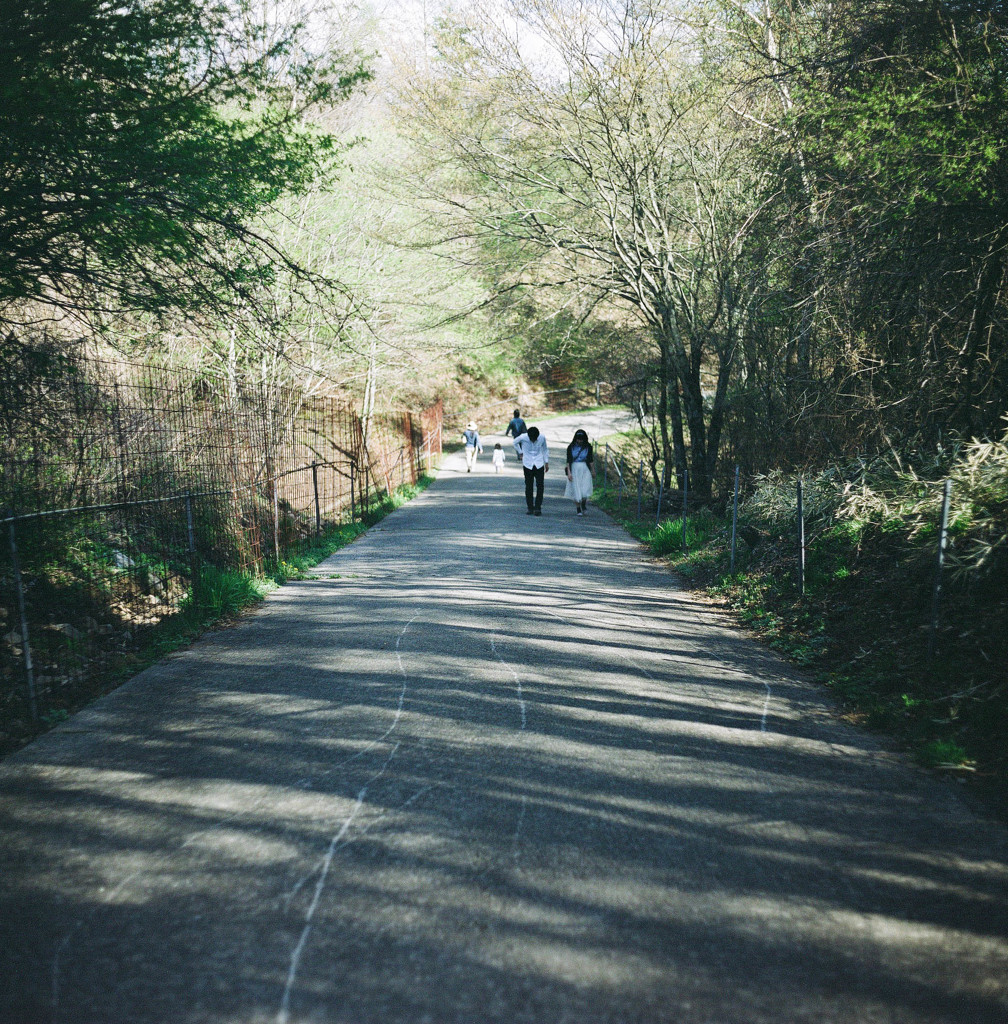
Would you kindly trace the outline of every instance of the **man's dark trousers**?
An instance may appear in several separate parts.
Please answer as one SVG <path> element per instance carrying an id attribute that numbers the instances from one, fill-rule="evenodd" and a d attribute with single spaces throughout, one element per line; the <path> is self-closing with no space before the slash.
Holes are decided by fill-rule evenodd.
<path id="1" fill-rule="evenodd" d="M 527 506 L 530 511 L 541 508 L 542 502 L 544 481 L 545 467 L 528 468 L 523 466 L 525 481 L 525 490 Z M 533 503 L 533 484 L 536 491 L 535 501 Z"/>

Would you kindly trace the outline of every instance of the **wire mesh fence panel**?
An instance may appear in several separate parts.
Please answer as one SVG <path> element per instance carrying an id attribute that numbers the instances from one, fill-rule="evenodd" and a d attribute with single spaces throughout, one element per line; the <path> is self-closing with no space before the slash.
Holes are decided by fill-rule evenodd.
<path id="1" fill-rule="evenodd" d="M 73 705 L 131 652 L 140 648 L 146 633 L 183 609 L 190 597 L 192 584 L 191 563 L 186 553 L 183 501 L 173 499 L 91 507 L 25 517 L 12 523 L 17 540 L 18 560 L 17 580 L 9 551 L 0 558 L 0 575 L 7 613 L 6 598 L 20 588 L 26 622 L 14 622 L 0 656 L 3 677 L 11 684 L 14 699 L 21 705 L 33 685 L 40 715 L 47 716 Z M 24 647 L 30 646 L 33 679 L 27 677 Z"/>
<path id="2" fill-rule="evenodd" d="M 429 450 L 440 450 L 441 405 L 414 415 L 402 412 L 373 417 L 367 444 L 361 418 L 335 396 L 305 395 L 296 388 L 235 378 L 222 387 L 194 372 L 68 357 L 37 357 L 23 353 L 0 366 L 0 414 L 5 428 L 0 466 L 0 505 L 5 533 L 0 549 L 0 749 L 102 688 L 114 674 L 128 669 L 154 631 L 182 614 L 214 610 L 223 573 L 261 571 L 357 514 L 379 495 L 416 478 Z"/>
<path id="3" fill-rule="evenodd" d="M 323 528 L 334 526 L 349 517 L 351 506 L 351 488 L 354 477 L 352 470 L 356 454 L 348 442 L 353 435 L 352 425 L 353 413 L 330 399 L 325 399 L 320 405 L 309 436 L 309 444 L 319 463 L 319 510 Z"/>

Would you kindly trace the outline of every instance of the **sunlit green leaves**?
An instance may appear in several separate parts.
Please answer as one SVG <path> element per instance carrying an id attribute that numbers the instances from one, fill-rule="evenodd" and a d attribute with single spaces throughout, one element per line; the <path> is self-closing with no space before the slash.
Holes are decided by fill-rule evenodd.
<path id="1" fill-rule="evenodd" d="M 0 6 L 0 301 L 16 302 L 30 295 L 63 306 L 181 311 L 224 307 L 292 262 L 257 230 L 256 219 L 283 195 L 304 192 L 325 173 L 335 148 L 333 138 L 306 125 L 303 111 L 343 95 L 368 74 L 358 58 L 319 60 L 312 74 L 287 59 L 299 26 L 266 36 L 255 20 L 240 18 L 242 5 L 206 0 L 155 0 L 114 5 L 85 0 L 23 0 Z"/>

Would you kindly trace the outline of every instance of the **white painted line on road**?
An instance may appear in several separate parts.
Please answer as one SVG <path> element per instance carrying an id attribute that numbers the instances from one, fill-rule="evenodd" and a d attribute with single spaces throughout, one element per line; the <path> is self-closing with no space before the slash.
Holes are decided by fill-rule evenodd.
<path id="1" fill-rule="evenodd" d="M 317 880 L 314 896 L 305 916 L 305 923 L 299 940 L 292 954 L 288 975 L 277 1019 L 279 1024 L 284 1024 L 288 1020 L 290 1000 L 298 969 L 300 958 L 312 928 L 314 914 L 320 900 L 321 896 L 336 847 L 346 833 L 360 809 L 367 791 L 366 785 L 359 792 L 352 812 L 344 821 L 340 829 L 332 837 Z"/>
<path id="2" fill-rule="evenodd" d="M 305 915 L 305 924 L 298 942 L 292 954 L 288 975 L 277 1018 L 277 1024 L 287 1024 L 291 996 L 296 979 L 300 959 L 313 927 L 313 918 L 320 901 L 335 852 L 361 809 L 369 787 L 382 775 L 398 751 L 401 743 L 397 742 L 381 767 L 358 792 L 354 807 L 339 829 L 332 837 L 326 854 L 322 863 L 322 869 L 317 880 L 314 895 Z"/>
<path id="3" fill-rule="evenodd" d="M 382 766 L 368 780 L 358 793 L 354 807 L 330 841 L 328 849 L 322 863 L 313 898 L 305 914 L 305 923 L 299 940 L 292 954 L 288 974 L 277 1017 L 277 1024 L 288 1024 L 291 997 L 296 980 L 300 959 L 312 931 L 314 915 L 320 901 L 335 852 L 360 811 L 369 787 L 382 775 L 395 756 L 401 744 L 397 741 Z M 396 641 L 396 656 L 400 672 L 403 677 L 403 684 L 393 722 L 383 734 L 353 757 L 359 756 L 383 741 L 396 727 L 401 717 L 407 681 L 407 676 L 401 655 L 401 640 L 417 616 L 413 615 L 403 628 Z M 303 878 L 292 891 L 297 892 L 305 882 Z"/>
<path id="4" fill-rule="evenodd" d="M 420 613 L 416 613 L 405 625 L 399 635 L 396 642 L 396 655 L 400 671 L 404 678 L 404 684 L 406 675 L 401 656 L 400 648 L 402 639 L 409 627 Z M 400 697 L 400 710 L 401 712 L 402 699 Z"/>
<path id="5" fill-rule="evenodd" d="M 510 671 L 515 681 L 521 716 L 521 730 L 526 730 L 527 718 L 526 705 L 523 695 L 521 679 L 510 664 L 504 661 L 496 646 L 495 640 L 492 636 L 490 639 L 492 651 L 499 662 Z M 527 807 L 527 795 L 523 794 L 521 798 L 521 807 L 512 838 L 512 858 L 517 866 L 520 857 L 519 838 Z"/>
<path id="6" fill-rule="evenodd" d="M 343 844 L 344 846 L 367 835 L 372 828 L 384 821 L 392 814 L 402 811 L 410 806 L 423 795 L 441 785 L 441 783 L 435 783 L 422 788 L 397 807 L 385 809 L 355 830 L 353 837 Z"/>
<path id="7" fill-rule="evenodd" d="M 289 913 L 290 905 L 299 892 L 316 871 L 324 868 L 326 858 L 324 856 L 319 858 L 315 866 L 295 884 L 284 899 L 284 911 Z M 442 784 L 436 783 L 422 787 L 392 811 L 403 811 L 429 792 Z M 359 838 L 367 834 L 369 830 L 389 816 L 389 811 L 385 810 L 373 818 L 365 825 L 359 828 L 355 833 L 355 838 Z"/>
<path id="8" fill-rule="evenodd" d="M 492 649 L 495 656 L 500 663 L 511 672 L 517 687 L 517 694 L 520 707 L 521 721 L 521 729 L 525 731 L 526 725 L 526 705 L 523 696 L 522 684 L 520 678 L 511 665 L 504 661 L 500 654 L 497 650 L 494 638 L 492 636 L 490 639 Z"/>
<path id="9" fill-rule="evenodd" d="M 289 911 L 291 903 L 306 883 L 313 875 L 317 871 L 321 871 L 325 863 L 325 854 L 318 859 L 318 860 L 311 870 L 300 878 L 288 893 L 284 900 L 284 909 L 285 913 Z"/>
<path id="10" fill-rule="evenodd" d="M 398 706 L 392 723 L 382 735 L 371 741 L 358 751 L 333 765 L 319 776 L 321 779 L 349 763 L 363 756 L 387 738 L 390 733 L 395 729 L 401 716 L 407 682 L 407 678 L 400 652 L 401 641 L 406 632 L 418 615 L 414 615 L 406 624 L 396 640 L 396 655 L 399 671 L 403 678 L 403 683 L 398 702 Z"/>
<path id="11" fill-rule="evenodd" d="M 424 786 L 416 792 L 400 805 L 399 810 L 403 810 L 409 807 L 421 797 L 442 784 L 440 783 L 435 783 Z"/>

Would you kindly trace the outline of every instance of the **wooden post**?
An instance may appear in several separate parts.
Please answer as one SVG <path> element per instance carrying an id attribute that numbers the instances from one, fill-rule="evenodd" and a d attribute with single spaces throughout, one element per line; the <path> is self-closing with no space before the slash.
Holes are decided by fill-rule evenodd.
<path id="1" fill-rule="evenodd" d="M 198 606 L 197 562 L 194 533 L 194 526 L 191 491 L 185 494 L 185 505 L 187 525 L 187 544 L 190 566 L 192 600 L 194 609 Z"/>
<path id="2" fill-rule="evenodd" d="M 279 565 L 280 559 L 279 528 L 278 489 L 278 480 L 274 475 L 273 482 L 273 515 L 274 537 L 274 548 L 276 565 Z"/>
<path id="3" fill-rule="evenodd" d="M 688 469 L 684 469 L 683 474 L 683 501 L 681 527 L 681 536 L 682 550 L 685 554 L 687 550 L 687 540 L 686 536 L 688 507 Z"/>

